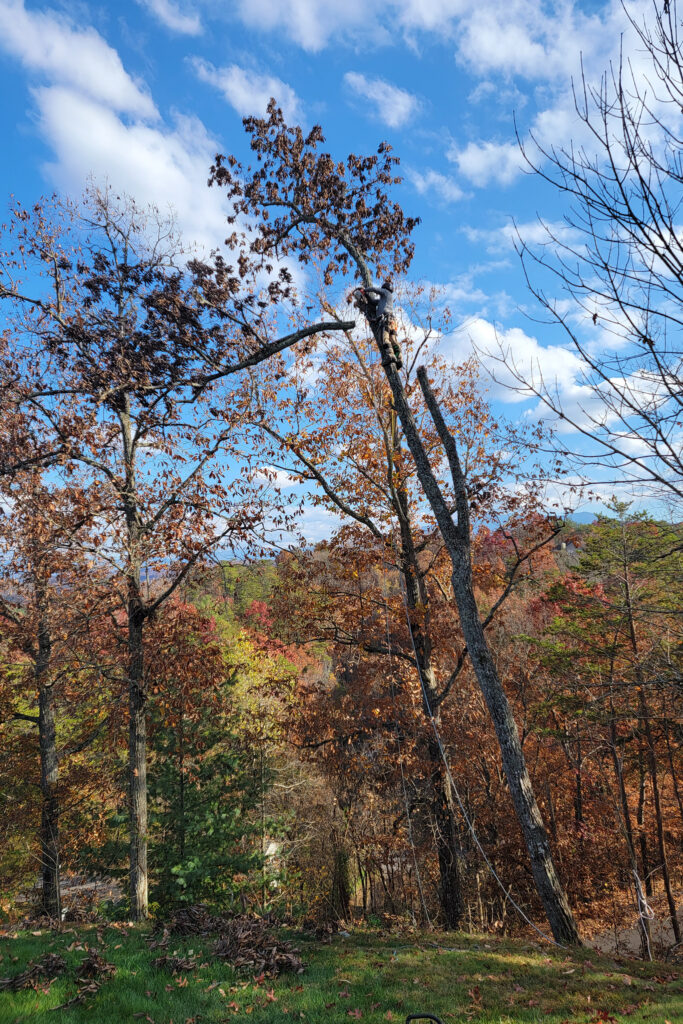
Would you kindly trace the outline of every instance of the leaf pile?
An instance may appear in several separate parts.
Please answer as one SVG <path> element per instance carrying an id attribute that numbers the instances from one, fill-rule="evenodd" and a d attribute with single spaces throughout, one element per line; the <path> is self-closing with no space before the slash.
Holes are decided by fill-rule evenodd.
<path id="1" fill-rule="evenodd" d="M 53 1012 L 84 1003 L 87 999 L 96 995 L 105 980 L 116 973 L 116 966 L 106 960 L 93 948 L 77 967 L 76 974 L 79 983 L 76 993 L 64 1003 L 53 1008 Z"/>
<path id="2" fill-rule="evenodd" d="M 204 905 L 199 904 L 178 910 L 167 925 L 168 932 L 178 935 L 218 936 L 213 951 L 214 957 L 228 961 L 237 970 L 245 970 L 274 977 L 283 972 L 303 973 L 304 966 L 296 948 L 288 941 L 280 939 L 274 935 L 267 920 L 253 915 L 243 914 L 230 919 L 211 914 Z M 171 960 L 174 958 L 161 957 L 160 960 Z"/>
<path id="3" fill-rule="evenodd" d="M 281 940 L 274 937 L 266 921 L 256 917 L 242 915 L 228 922 L 228 927 L 223 930 L 213 952 L 216 957 L 229 961 L 236 970 L 245 970 L 274 977 L 283 972 L 302 973 L 305 967 L 297 951 L 290 942 Z"/>
<path id="4" fill-rule="evenodd" d="M 89 953 L 87 957 L 80 963 L 77 969 L 77 976 L 80 980 L 84 980 L 98 978 L 104 978 L 114 974 L 117 971 L 115 965 L 107 961 L 99 954 L 97 950 L 93 949 Z"/>
<path id="5" fill-rule="evenodd" d="M 191 906 L 183 907 L 175 912 L 166 926 L 167 930 L 176 935 L 188 936 L 192 935 L 205 936 L 213 934 L 221 934 L 223 929 L 229 924 L 227 919 L 210 913 L 206 906 L 202 904 L 197 904 Z"/>
<path id="6" fill-rule="evenodd" d="M 67 968 L 66 961 L 60 955 L 53 953 L 46 953 L 36 961 L 29 963 L 28 967 L 21 973 L 11 978 L 0 979 L 0 990 L 6 989 L 12 991 L 17 991 L 35 986 L 38 981 L 51 980 L 62 974 Z"/>

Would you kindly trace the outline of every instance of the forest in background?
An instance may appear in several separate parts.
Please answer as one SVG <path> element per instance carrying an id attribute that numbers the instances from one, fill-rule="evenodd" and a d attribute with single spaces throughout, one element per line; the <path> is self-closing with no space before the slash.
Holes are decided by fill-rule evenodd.
<path id="1" fill-rule="evenodd" d="M 438 833 L 443 821 L 418 678 L 409 658 L 398 576 L 374 551 L 351 551 L 342 536 L 338 541 L 251 564 L 227 562 L 197 570 L 155 622 L 147 643 L 153 670 L 149 714 L 150 909 L 156 915 L 199 901 L 232 913 L 248 907 L 286 921 L 321 926 L 356 920 L 444 924 Z M 681 638 L 681 531 L 617 505 L 592 525 L 567 523 L 537 555 L 497 618 L 491 644 L 508 687 L 563 879 L 584 935 L 636 925 L 636 873 L 658 922 L 670 915 L 665 867 L 674 892 L 680 880 L 683 827 L 678 670 Z M 61 869 L 64 876 L 123 878 L 127 869 L 125 671 L 112 658 L 105 686 L 101 668 L 78 663 L 93 656 L 70 641 L 54 706 L 59 762 Z M 461 813 L 456 818 L 462 906 L 459 927 L 515 934 L 526 929 L 509 896 L 536 920 L 540 911 L 480 693 L 466 669 L 441 709 L 440 730 L 463 809 L 503 886 L 487 866 Z M 6 628 L 2 700 L 4 727 L 2 846 L 5 914 L 26 913 L 26 899 L 37 901 L 41 797 L 36 727 L 24 717 L 34 713 L 32 664 L 11 659 L 14 637 Z M 482 528 L 475 564 L 480 604 L 493 604 L 514 556 L 514 537 Z M 459 640 L 448 594 L 448 575 L 436 552 L 425 551 L 444 659 Z M 88 908 L 116 918 L 129 913 L 122 883 L 112 902 L 95 890 Z M 99 644 L 121 649 L 121 621 L 100 625 Z M 55 620 L 62 626 L 73 611 L 71 595 L 54 601 Z M 387 617 L 391 624 L 387 651 L 371 651 L 385 641 Z M 89 905 L 72 897 L 72 911 Z"/>

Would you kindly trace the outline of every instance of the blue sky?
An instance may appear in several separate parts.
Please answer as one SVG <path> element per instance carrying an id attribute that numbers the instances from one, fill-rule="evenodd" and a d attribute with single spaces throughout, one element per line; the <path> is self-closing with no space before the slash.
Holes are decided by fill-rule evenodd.
<path id="1" fill-rule="evenodd" d="M 115 5 L 74 0 L 49 5 L 21 0 L 0 0 L 0 74 L 3 151 L 0 186 L 27 204 L 53 188 L 78 195 L 89 175 L 146 201 L 173 205 L 183 231 L 208 247 L 223 240 L 224 209 L 219 191 L 206 189 L 207 169 L 216 150 L 247 155 L 241 117 L 262 111 L 273 94 L 289 117 L 306 125 L 321 122 L 333 154 L 371 151 L 385 138 L 400 156 L 405 182 L 400 198 L 408 214 L 421 216 L 413 276 L 443 285 L 458 330 L 450 344 L 460 354 L 473 338 L 484 345 L 497 331 L 522 361 L 539 360 L 547 379 L 556 378 L 567 402 L 579 401 L 578 361 L 562 340 L 524 315 L 534 311 L 512 243 L 512 218 L 526 237 L 538 236 L 537 215 L 558 224 L 563 208 L 552 190 L 524 171 L 515 137 L 513 117 L 523 135 L 530 129 L 547 145 L 581 137 L 570 86 L 582 59 L 589 78 L 595 81 L 617 54 L 627 20 L 619 0 L 545 3 L 534 0 L 240 0 L 222 3 L 199 0 L 123 0 Z M 515 416 L 524 406 L 519 396 L 494 388 L 494 396 Z"/>

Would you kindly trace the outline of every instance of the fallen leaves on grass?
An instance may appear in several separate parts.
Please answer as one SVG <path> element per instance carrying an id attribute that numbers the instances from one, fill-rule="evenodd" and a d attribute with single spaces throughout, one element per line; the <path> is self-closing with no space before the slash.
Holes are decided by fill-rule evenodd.
<path id="1" fill-rule="evenodd" d="M 76 976 L 80 983 L 75 994 L 70 999 L 56 1007 L 52 1008 L 53 1012 L 86 1002 L 86 1000 L 96 995 L 105 980 L 116 973 L 115 965 L 107 961 L 96 950 L 92 949 L 76 969 Z"/>
<path id="2" fill-rule="evenodd" d="M 170 934 L 207 936 L 214 935 L 218 937 L 213 949 L 214 957 L 228 961 L 236 969 L 274 977 L 283 972 L 302 973 L 304 966 L 296 948 L 290 942 L 275 937 L 268 921 L 255 915 L 239 915 L 233 918 L 227 918 L 211 914 L 206 907 L 200 904 L 180 909 L 173 916 L 164 930 L 164 939 L 154 944 L 157 948 L 163 945 Z"/>
<path id="3" fill-rule="evenodd" d="M 169 955 L 164 955 L 155 959 L 152 964 L 155 969 L 166 970 L 173 974 L 185 971 L 194 970 L 197 966 L 198 961 L 196 957 L 190 956 L 185 957 Z"/>
<path id="4" fill-rule="evenodd" d="M 66 961 L 60 955 L 53 953 L 46 953 L 35 962 L 31 962 L 23 972 L 11 978 L 0 979 L 0 989 L 8 989 L 13 992 L 28 988 L 34 988 L 39 981 L 52 980 L 62 974 L 67 968 Z"/>
<path id="5" fill-rule="evenodd" d="M 114 964 L 107 961 L 99 954 L 97 950 L 93 949 L 89 953 L 87 957 L 80 963 L 77 969 L 77 977 L 81 980 L 92 979 L 96 978 L 103 979 L 112 975 L 116 972 L 116 968 Z"/>
<path id="6" fill-rule="evenodd" d="M 52 1007 L 52 1012 L 58 1011 L 76 1005 L 84 1003 L 88 998 L 97 994 L 101 986 L 101 981 L 93 981 L 80 986 L 74 996 L 70 999 L 56 1007 Z"/>

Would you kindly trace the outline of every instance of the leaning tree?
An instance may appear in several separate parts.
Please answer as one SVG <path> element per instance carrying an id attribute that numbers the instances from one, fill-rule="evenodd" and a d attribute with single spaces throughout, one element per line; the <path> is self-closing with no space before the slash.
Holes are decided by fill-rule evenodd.
<path id="1" fill-rule="evenodd" d="M 367 289 L 373 286 L 373 273 L 406 274 L 413 256 L 412 232 L 416 224 L 389 195 L 392 187 L 400 182 L 389 145 L 381 144 L 376 155 L 365 157 L 351 155 L 341 163 L 320 149 L 325 140 L 318 126 L 305 136 L 299 127 L 289 127 L 273 100 L 264 119 L 246 118 L 245 123 L 257 165 L 243 168 L 234 157 L 217 157 L 209 182 L 224 189 L 231 203 L 231 222 L 247 219 L 253 231 L 248 255 L 268 266 L 276 259 L 291 259 L 321 268 L 323 281 L 329 286 L 352 274 Z M 535 883 L 557 942 L 577 943 L 579 939 L 571 911 L 554 865 L 546 832 L 533 789 L 514 718 L 489 647 L 473 589 L 469 486 L 454 436 L 424 366 L 416 368 L 417 383 L 441 448 L 428 452 L 414 413 L 414 403 L 401 377 L 386 321 L 373 319 L 369 323 L 396 412 L 422 488 L 451 561 L 452 585 L 468 655 L 493 721 L 515 810 L 525 839 Z M 446 461 L 450 493 L 446 492 L 435 466 Z"/>

